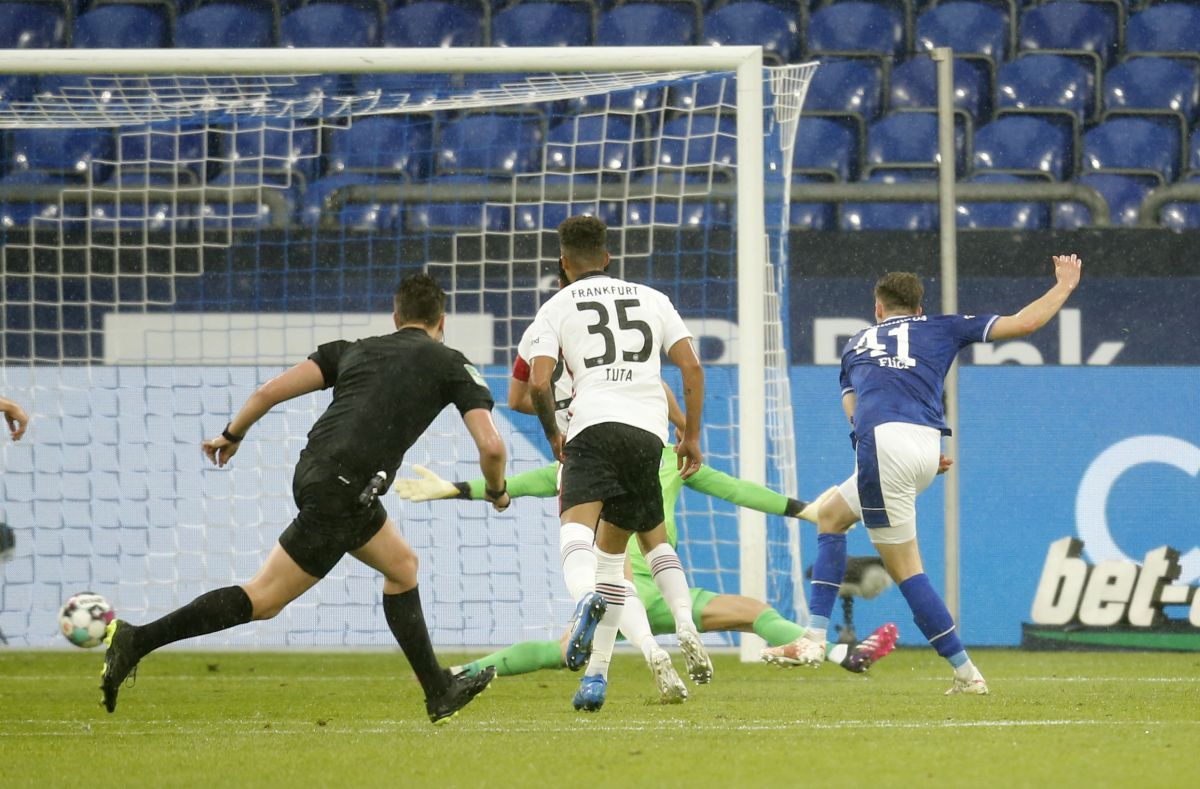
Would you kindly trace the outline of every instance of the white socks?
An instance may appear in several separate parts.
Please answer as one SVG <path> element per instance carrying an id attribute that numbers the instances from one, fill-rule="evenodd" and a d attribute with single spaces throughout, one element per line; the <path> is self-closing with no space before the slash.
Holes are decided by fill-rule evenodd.
<path id="1" fill-rule="evenodd" d="M 593 548 L 595 536 L 593 529 L 579 523 L 568 523 L 560 527 L 560 550 L 564 579 L 572 600 L 577 603 L 582 597 L 595 589 L 597 566 L 597 560 Z"/>
<path id="2" fill-rule="evenodd" d="M 619 625 L 625 607 L 626 589 L 624 574 L 625 556 L 623 552 L 619 554 L 610 554 L 595 548 L 596 564 L 596 592 L 602 596 L 607 605 L 604 615 L 595 629 L 591 657 L 585 671 L 586 676 L 599 675 L 606 677 L 614 648 Z"/>
<path id="3" fill-rule="evenodd" d="M 635 585 L 627 579 L 624 581 L 626 595 L 622 617 L 620 621 L 620 633 L 624 635 L 628 642 L 640 648 L 647 662 L 651 660 L 653 651 L 659 647 L 654 639 L 646 610 L 638 595 Z"/>
<path id="4" fill-rule="evenodd" d="M 677 632 L 682 631 L 697 632 L 693 619 L 690 593 L 684 572 L 675 549 L 668 543 L 664 542 L 645 555 L 655 581 L 674 617 Z"/>

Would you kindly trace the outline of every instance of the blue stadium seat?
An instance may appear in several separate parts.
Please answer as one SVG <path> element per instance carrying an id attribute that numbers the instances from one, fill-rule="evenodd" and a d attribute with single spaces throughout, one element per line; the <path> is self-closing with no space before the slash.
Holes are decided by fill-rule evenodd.
<path id="1" fill-rule="evenodd" d="M 108 172 L 97 166 L 97 161 L 112 161 L 113 142 L 111 133 L 106 129 L 88 128 L 20 128 L 12 131 L 8 146 L 9 172 L 39 170 L 61 174 L 84 175 L 91 169 L 95 180 L 102 181 L 108 177 Z"/>
<path id="2" fill-rule="evenodd" d="M 513 225 L 512 207 L 493 204 L 484 204 L 481 200 L 445 203 L 411 203 L 406 205 L 403 218 L 405 227 L 412 231 L 437 230 L 453 231 L 504 232 L 509 230 Z M 446 175 L 438 178 L 439 183 L 470 185 L 484 185 L 492 180 L 483 175 Z M 502 183 L 509 183 L 506 178 Z"/>
<path id="3" fill-rule="evenodd" d="M 837 229 L 837 206 L 833 203 L 817 203 L 797 201 L 792 201 L 789 207 L 789 225 L 791 229 L 818 230 L 832 230 Z M 792 180 L 793 184 L 816 183 L 824 183 L 829 181 L 819 176 L 801 172 L 793 173 Z"/>
<path id="4" fill-rule="evenodd" d="M 835 173 L 838 180 L 847 181 L 856 179 L 859 174 L 861 159 L 861 142 L 855 125 L 826 117 L 803 115 L 798 126 L 796 142 L 793 149 L 793 165 L 796 170 Z"/>
<path id="5" fill-rule="evenodd" d="M 0 49 L 24 49 L 61 47 L 65 44 L 66 28 L 64 17 L 58 7 L 47 3 L 35 3 L 6 2 L 0 4 Z"/>
<path id="6" fill-rule="evenodd" d="M 995 8 L 981 3 L 969 2 L 951 2 L 931 8 L 921 13 L 916 23 L 915 48 L 918 52 L 931 50 L 937 47 L 951 47 L 956 54 L 972 53 L 989 57 L 996 61 L 1003 61 L 1009 56 L 1010 30 L 1008 20 Z"/>
<path id="7" fill-rule="evenodd" d="M 1082 50 L 1094 52 L 1107 64 L 1115 54 L 1118 40 L 1117 21 L 1107 8 L 1095 3 L 1064 0 L 1027 9 L 1021 16 L 1019 31 L 1019 47 L 1024 50 L 1049 49 Z"/>
<path id="8" fill-rule="evenodd" d="M 1174 180 L 1180 169 L 1181 143 L 1178 130 L 1171 124 L 1147 117 L 1122 116 L 1111 118 L 1088 131 L 1083 137 L 1083 163 L 1085 170 L 1126 169 L 1153 170 L 1168 182 Z"/>
<path id="9" fill-rule="evenodd" d="M 842 2 L 820 8 L 810 18 L 807 31 L 807 49 L 810 54 L 841 51 L 873 52 L 889 56 L 899 56 L 904 48 L 904 18 L 897 8 L 858 0 L 847 0 Z"/>
<path id="10" fill-rule="evenodd" d="M 280 31 L 280 44 L 289 48 L 328 47 L 372 47 L 378 42 L 380 25 L 376 14 L 361 7 L 332 3 L 319 3 L 302 7 L 285 15 L 281 20 Z"/>
<path id="11" fill-rule="evenodd" d="M 710 11 L 704 17 L 704 35 L 701 43 L 724 45 L 761 45 L 767 58 L 782 64 L 797 61 L 800 56 L 801 45 L 798 15 L 794 12 L 788 13 L 769 3 L 750 0 Z"/>
<path id="12" fill-rule="evenodd" d="M 970 202 L 960 201 L 957 207 L 957 227 L 975 229 L 994 228 L 1018 230 L 1039 230 L 1048 228 L 1050 213 L 1048 204 L 1035 202 Z M 1030 180 L 1013 174 L 981 172 L 970 177 L 971 183 L 1021 183 Z"/>
<path id="13" fill-rule="evenodd" d="M 38 81 L 37 77 L 32 75 L 0 75 L 0 106 L 18 102 L 28 101 L 37 91 Z"/>
<path id="14" fill-rule="evenodd" d="M 935 165 L 937 158 L 937 121 L 936 112 L 896 112 L 871 125 L 867 131 L 866 161 L 868 165 L 908 164 Z M 956 170 L 961 173 L 965 164 L 966 139 L 964 129 L 956 122 Z"/>
<path id="15" fill-rule="evenodd" d="M 1162 183 L 1155 174 L 1133 174 L 1090 172 L 1077 179 L 1080 184 L 1091 186 L 1101 193 L 1109 207 L 1111 225 L 1116 226 L 1137 226 L 1140 205 L 1149 191 Z M 1054 229 L 1074 230 L 1091 224 L 1090 212 L 1079 203 L 1062 203 L 1055 208 Z"/>
<path id="16" fill-rule="evenodd" d="M 481 46 L 484 40 L 482 16 L 478 8 L 453 2 L 431 0 L 397 7 L 392 10 L 385 24 L 383 42 L 387 47 L 440 47 Z"/>
<path id="17" fill-rule="evenodd" d="M 513 114 L 481 115 L 466 116 L 443 126 L 437 156 L 437 172 L 442 173 L 506 175 L 540 170 L 544 135 L 541 118 L 529 115 Z"/>
<path id="18" fill-rule="evenodd" d="M 253 169 L 261 159 L 263 167 L 281 172 L 298 171 L 308 179 L 315 175 L 317 168 L 317 154 L 319 150 L 319 131 L 314 128 L 295 128 L 286 120 L 276 121 L 257 119 L 249 119 L 239 123 L 237 127 L 219 130 L 219 154 L 215 160 L 225 163 L 224 171 L 228 171 L 231 165 L 236 165 L 240 168 Z"/>
<path id="19" fill-rule="evenodd" d="M 159 48 L 171 46 L 171 33 L 166 13 L 158 7 L 142 5 L 126 5 L 113 4 L 98 6 L 78 17 L 75 22 L 72 46 L 78 48 Z"/>
<path id="20" fill-rule="evenodd" d="M 342 172 L 319 179 L 310 184 L 304 194 L 299 210 L 299 219 L 302 224 L 309 227 L 317 227 L 326 211 L 325 202 L 335 191 L 354 186 L 368 186 L 380 183 L 380 179 L 364 172 Z M 337 215 L 338 226 L 344 229 L 357 230 L 396 230 L 402 228 L 402 211 L 399 203 L 374 200 L 366 203 L 355 202 L 342 205 Z"/>
<path id="21" fill-rule="evenodd" d="M 551 2 L 535 2 L 510 6 L 494 15 L 492 21 L 492 45 L 511 47 L 542 46 L 589 46 L 592 39 L 592 17 L 583 4 L 575 3 L 570 5 Z"/>
<path id="22" fill-rule="evenodd" d="M 890 104 L 893 109 L 909 109 L 937 107 L 936 65 L 931 58 L 925 55 L 917 55 L 893 68 L 890 84 Z M 954 64 L 954 86 L 955 106 L 967 112 L 977 124 L 985 122 L 991 113 L 991 74 L 985 64 L 977 60 L 956 57 Z"/>
<path id="23" fill-rule="evenodd" d="M 177 121 L 157 123 L 135 128 L 123 128 L 117 131 L 118 161 L 136 168 L 144 167 L 146 162 L 155 167 L 185 169 L 198 178 L 204 177 L 210 149 L 208 132 L 202 128 L 184 127 Z"/>
<path id="24" fill-rule="evenodd" d="M 613 173 L 626 172 L 643 164 L 641 155 L 643 147 L 635 131 L 636 127 L 628 117 L 614 114 L 608 115 L 591 114 L 567 117 L 550 129 L 545 150 L 546 168 L 551 171 L 579 172 L 588 171 Z"/>
<path id="25" fill-rule="evenodd" d="M 1066 110 L 1073 112 L 1081 124 L 1095 116 L 1095 75 L 1076 58 L 1056 54 L 1028 53 L 1000 67 L 997 74 L 996 97 L 997 109 Z"/>
<path id="26" fill-rule="evenodd" d="M 235 162 L 229 164 L 222 172 L 208 182 L 208 186 L 225 187 L 259 187 L 265 184 L 283 197 L 287 205 L 281 210 L 290 217 L 296 204 L 302 177 L 284 167 L 261 171 L 257 162 L 239 165 Z M 218 196 L 201 206 L 199 223 L 204 227 L 220 229 L 229 226 L 236 228 L 259 229 L 269 226 L 273 219 L 270 203 L 232 203 Z"/>
<path id="27" fill-rule="evenodd" d="M 683 168 L 705 166 L 715 162 L 719 165 L 733 165 L 736 161 L 736 123 L 733 117 L 724 116 L 719 119 L 712 115 L 699 114 L 689 117 L 680 117 L 663 125 L 655 160 L 662 166 Z"/>
<path id="28" fill-rule="evenodd" d="M 326 171 L 331 174 L 340 174 L 348 172 L 368 172 L 380 175 L 421 180 L 428 178 L 433 171 L 434 125 L 431 115 L 374 115 L 357 120 L 347 129 L 334 131 L 330 137 Z"/>
<path id="29" fill-rule="evenodd" d="M 1125 48 L 1127 53 L 1144 52 L 1187 52 L 1200 53 L 1200 37 L 1196 36 L 1200 28 L 1200 6 L 1189 3 L 1168 3 L 1148 7 L 1131 17 L 1127 23 Z"/>
<path id="30" fill-rule="evenodd" d="M 48 202 L 6 201 L 0 199 L 0 227 L 17 227 L 30 225 L 35 219 L 56 220 L 62 218 L 62 211 L 58 201 Z M 19 171 L 9 173 L 0 179 L 0 187 L 10 187 L 27 186 L 31 187 L 62 186 L 76 182 L 68 180 L 61 175 L 38 171 Z M 80 209 L 76 209 L 75 213 L 81 216 Z"/>
<path id="31" fill-rule="evenodd" d="M 882 103 L 882 77 L 879 65 L 865 60 L 832 60 L 821 64 L 811 82 L 805 98 L 805 111 L 852 112 L 860 115 L 869 123 L 878 117 Z"/>
<path id="32" fill-rule="evenodd" d="M 271 11 L 261 6 L 251 6 L 234 3 L 214 3 L 197 8 L 178 18 L 175 34 L 175 46 L 182 48 L 231 48 L 252 47 L 259 48 L 275 46 L 274 21 Z"/>
<path id="33" fill-rule="evenodd" d="M 845 203 L 842 210 L 841 227 L 845 230 L 903 230 L 916 231 L 936 229 L 938 220 L 938 203 Z M 890 184 L 936 180 L 936 170 L 931 167 L 927 170 L 882 170 L 874 172 L 867 178 L 866 182 Z"/>
<path id="34" fill-rule="evenodd" d="M 697 43 L 696 19 L 683 4 L 669 4 L 659 5 L 643 2 L 632 2 L 614 8 L 601 16 L 597 27 L 596 44 L 600 46 L 672 46 L 691 45 Z"/>
<path id="35" fill-rule="evenodd" d="M 614 201 L 592 202 L 577 201 L 571 202 L 543 200 L 533 203 L 518 203 L 513 224 L 520 229 L 553 229 L 570 216 L 579 214 L 596 215 L 610 227 L 620 227 L 623 223 L 624 203 Z M 594 189 L 602 182 L 598 174 L 574 175 L 546 174 L 545 181 L 546 185 L 573 184 L 580 194 Z"/>
<path id="36" fill-rule="evenodd" d="M 1196 119 L 1197 106 L 1200 101 L 1200 83 L 1195 68 L 1173 59 L 1152 57 L 1129 58 L 1106 72 L 1104 85 L 1105 105 L 1107 110 L 1168 110 L 1179 112 L 1189 124 Z M 1195 31 L 1200 42 L 1200 28 Z"/>
<path id="37" fill-rule="evenodd" d="M 1038 116 L 1013 114 L 1002 116 L 977 131 L 974 140 L 973 160 L 975 168 L 1041 171 L 1057 180 L 1069 179 L 1074 169 L 1074 148 L 1070 127 Z"/>
<path id="38" fill-rule="evenodd" d="M 1200 229 L 1200 202 L 1181 202 L 1179 203 L 1168 203 L 1163 206 L 1160 215 L 1160 224 L 1173 230 L 1185 230 Z M 1200 183 L 1200 173 L 1193 173 L 1184 180 L 1189 183 Z"/>
<path id="39" fill-rule="evenodd" d="M 656 201 L 631 200 L 625 205 L 624 227 L 634 227 L 652 224 L 687 227 L 731 226 L 732 212 L 730 204 L 724 201 L 700 199 L 683 201 L 673 197 L 659 197 Z M 708 185 L 708 173 L 686 175 L 686 181 L 701 187 Z M 649 175 L 639 181 L 643 183 L 650 183 L 655 176 Z"/>
<path id="40" fill-rule="evenodd" d="M 167 199 L 146 200 L 136 194 L 117 201 L 105 189 L 157 187 L 175 189 L 184 186 L 196 186 L 199 182 L 191 171 L 145 169 L 141 168 L 117 168 L 112 175 L 94 194 L 90 213 L 92 228 L 103 232 L 141 230 L 158 231 L 191 229 L 200 211 L 200 205 Z"/>
<path id="41" fill-rule="evenodd" d="M 1200 128 L 1198 128 L 1190 136 L 1188 147 L 1188 154 L 1187 169 L 1194 171 L 1200 171 Z"/>

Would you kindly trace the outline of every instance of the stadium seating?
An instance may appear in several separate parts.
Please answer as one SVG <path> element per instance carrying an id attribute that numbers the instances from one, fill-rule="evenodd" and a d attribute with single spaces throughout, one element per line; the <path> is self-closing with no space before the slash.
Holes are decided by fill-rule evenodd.
<path id="1" fill-rule="evenodd" d="M 642 147 L 632 121 L 621 115 L 604 115 L 593 114 L 570 117 L 551 128 L 548 134 L 545 155 L 546 168 L 551 171 L 581 172 L 588 171 L 613 173 L 625 172 L 643 164 L 641 155 Z"/>
<path id="2" fill-rule="evenodd" d="M 411 203 L 406 205 L 403 214 L 404 226 L 410 230 L 425 230 L 434 229 L 452 231 L 501 232 L 509 230 L 513 225 L 512 207 L 471 200 L 462 202 L 428 203 Z M 484 186 L 492 180 L 486 175 L 458 174 L 439 177 L 439 183 L 466 186 Z M 498 183 L 506 184 L 510 182 L 506 179 Z"/>
<path id="3" fill-rule="evenodd" d="M 792 229 L 815 230 L 832 230 L 837 229 L 837 206 L 833 203 L 814 203 L 798 201 L 792 201 L 789 207 L 789 221 Z M 825 178 L 812 174 L 797 172 L 792 175 L 793 184 L 816 183 L 828 182 Z"/>
<path id="4" fill-rule="evenodd" d="M 996 97 L 997 109 L 1048 110 L 1065 110 L 1073 113 L 1080 124 L 1094 118 L 1097 111 L 1095 99 L 1095 74 L 1083 64 L 1084 59 L 1055 54 L 1034 53 L 1025 54 L 999 68 L 996 81 Z"/>
<path id="5" fill-rule="evenodd" d="M 1134 226 L 1138 223 L 1139 209 L 1142 202 L 1151 189 L 1161 184 L 1161 179 L 1155 174 L 1142 174 L 1090 172 L 1077 179 L 1079 183 L 1096 188 L 1104 198 L 1110 210 L 1110 223 L 1114 226 Z M 1054 221 L 1055 229 L 1073 230 L 1089 225 L 1092 219 L 1086 208 L 1079 204 L 1063 203 L 1056 207 Z"/>
<path id="6" fill-rule="evenodd" d="M 873 121 L 879 116 L 882 103 L 882 90 L 883 80 L 879 64 L 866 60 L 834 60 L 829 62 L 822 62 L 811 82 L 805 100 L 804 111 L 850 112 L 859 115 L 868 123 Z"/>
<path id="7" fill-rule="evenodd" d="M 807 33 L 807 48 L 810 55 L 831 52 L 870 52 L 890 56 L 899 56 L 904 51 L 904 18 L 896 7 L 879 5 L 861 0 L 847 0 L 843 2 L 821 8 L 810 16 Z"/>
<path id="8" fill-rule="evenodd" d="M 299 217 L 302 224 L 313 228 L 319 225 L 325 209 L 325 202 L 335 191 L 354 186 L 370 186 L 379 184 L 380 180 L 372 175 L 360 172 L 341 172 L 320 179 L 311 184 L 304 193 L 303 200 L 299 210 Z M 364 203 L 357 202 L 344 204 L 336 214 L 338 225 L 351 230 L 395 230 L 402 227 L 402 212 L 400 203 L 374 200 Z"/>
<path id="9" fill-rule="evenodd" d="M 1163 206 L 1160 215 L 1160 223 L 1164 226 L 1174 230 L 1191 230 L 1200 229 L 1200 202 L 1182 202 L 1178 203 L 1168 203 Z M 1195 184 L 1200 182 L 1200 173 L 1191 173 L 1184 181 Z"/>
<path id="10" fill-rule="evenodd" d="M 261 159 L 263 167 L 283 173 L 294 171 L 311 180 L 318 168 L 317 155 L 319 148 L 318 130 L 314 128 L 292 128 L 286 121 L 276 124 L 262 119 L 248 119 L 231 128 L 222 131 L 219 135 L 219 161 L 223 162 L 222 172 L 230 172 L 234 167 L 245 168 L 247 159 L 255 167 Z"/>
<path id="11" fill-rule="evenodd" d="M 495 15 L 492 20 L 492 45 L 497 46 L 588 46 L 592 39 L 592 22 L 590 10 L 582 3 L 567 4 L 548 2 L 536 2 L 509 6 Z"/>
<path id="12" fill-rule="evenodd" d="M 623 223 L 623 204 L 614 201 L 588 202 L 539 201 L 535 203 L 520 203 L 515 208 L 514 225 L 519 228 L 530 228 L 535 229 L 556 227 L 571 215 L 584 214 L 599 216 L 609 227 L 620 227 Z M 589 194 L 601 183 L 601 176 L 592 174 L 580 175 L 547 174 L 544 179 L 547 186 L 553 186 L 573 184 L 581 195 L 586 188 Z"/>
<path id="13" fill-rule="evenodd" d="M 916 231 L 936 229 L 938 220 L 938 206 L 935 202 L 923 203 L 848 203 L 843 205 L 841 227 L 845 230 L 903 230 Z M 892 184 L 934 180 L 937 171 L 933 167 L 926 169 L 902 170 L 876 170 L 866 180 L 872 183 Z"/>
<path id="14" fill-rule="evenodd" d="M 380 25 L 376 14 L 360 7 L 331 3 L 319 3 L 302 7 L 285 15 L 281 20 L 280 39 L 282 46 L 292 48 L 323 47 L 364 47 L 373 46 L 378 42 Z"/>
<path id="15" fill-rule="evenodd" d="M 1024 50 L 1047 49 L 1078 50 L 1094 52 L 1107 64 L 1116 54 L 1118 38 L 1117 20 L 1108 9 L 1097 3 L 1061 0 L 1025 10 L 1021 17 L 1019 28 L 1019 47 Z"/>
<path id="16" fill-rule="evenodd" d="M 154 187 L 173 190 L 182 187 L 195 186 L 199 183 L 192 171 L 170 169 L 163 171 L 141 168 L 124 170 L 117 168 L 109 179 L 100 185 L 93 197 L 90 214 L 93 229 L 103 231 L 132 230 L 162 231 L 171 229 L 190 230 L 201 209 L 199 205 L 170 199 L 146 199 L 137 194 L 118 198 L 109 190 Z"/>
<path id="17" fill-rule="evenodd" d="M 938 138 L 936 112 L 898 112 L 879 120 L 867 129 L 866 162 L 868 166 L 903 164 L 916 164 L 934 166 L 937 161 Z M 956 170 L 961 174 L 965 166 L 966 136 L 965 129 L 956 121 Z"/>
<path id="18" fill-rule="evenodd" d="M 1106 110 L 1153 110 L 1178 112 L 1188 124 L 1196 119 L 1197 106 L 1200 101 L 1200 83 L 1195 66 L 1171 59 L 1154 57 L 1135 57 L 1127 60 L 1107 71 L 1103 87 Z M 1195 32 L 1200 42 L 1200 28 Z"/>
<path id="19" fill-rule="evenodd" d="M 895 109 L 937 108 L 936 64 L 928 55 L 917 55 L 895 66 L 892 72 L 890 84 L 890 106 Z M 980 60 L 955 57 L 954 66 L 954 90 L 955 106 L 969 114 L 976 124 L 982 124 L 990 116 L 992 90 L 990 70 Z"/>
<path id="20" fill-rule="evenodd" d="M 0 49 L 26 49 L 56 47 L 63 47 L 66 42 L 66 26 L 63 13 L 56 6 L 46 3 L 0 2 Z"/>
<path id="21" fill-rule="evenodd" d="M 158 6 L 111 4 L 96 7 L 78 17 L 75 22 L 72 45 L 77 48 L 157 48 L 170 46 L 172 41 L 168 15 Z"/>
<path id="22" fill-rule="evenodd" d="M 55 220 L 61 218 L 62 212 L 58 201 L 49 202 L 7 201 L 0 199 L 0 227 L 28 226 L 36 218 Z M 40 171 L 20 171 L 8 173 L 0 179 L 0 187 L 39 187 L 62 186 L 76 182 L 61 175 Z M 81 211 L 77 208 L 73 213 L 82 217 Z"/>
<path id="23" fill-rule="evenodd" d="M 858 177 L 861 166 L 861 138 L 855 124 L 836 118 L 804 115 L 798 125 L 793 164 L 795 169 L 811 174 L 820 173 L 845 181 L 853 180 Z"/>
<path id="24" fill-rule="evenodd" d="M 664 124 L 656 153 L 656 159 L 660 165 L 682 168 L 705 165 L 711 162 L 722 164 L 733 164 L 736 159 L 736 124 L 732 117 L 726 116 L 719 119 L 715 116 L 698 114 L 691 117 L 678 118 Z"/>
<path id="25" fill-rule="evenodd" d="M 1074 171 L 1075 152 L 1070 127 L 1033 115 L 1004 115 L 975 132 L 973 159 L 975 168 L 1035 171 L 1045 173 L 1057 180 L 1069 179 Z"/>
<path id="26" fill-rule="evenodd" d="M 1127 24 L 1125 47 L 1127 53 L 1148 52 L 1185 52 L 1200 53 L 1200 39 L 1196 36 L 1200 28 L 1200 6 L 1184 2 L 1151 6 L 1133 15 Z"/>
<path id="27" fill-rule="evenodd" d="M 1085 170 L 1132 169 L 1152 171 L 1167 181 L 1173 181 L 1180 170 L 1181 142 L 1178 130 L 1170 123 L 1164 123 L 1155 118 L 1123 116 L 1109 119 L 1090 130 L 1083 136 L 1083 165 Z"/>
<path id="28" fill-rule="evenodd" d="M 684 4 L 678 3 L 658 5 L 645 2 L 631 2 L 614 8 L 601 16 L 597 27 L 596 44 L 602 46 L 672 46 L 692 45 L 697 43 L 697 20 Z"/>
<path id="29" fill-rule="evenodd" d="M 725 201 L 679 199 L 661 196 L 653 201 L 630 200 L 626 205 L 623 226 L 628 227 L 644 226 L 652 223 L 688 227 L 708 227 L 714 225 L 730 225 L 732 217 L 731 206 Z M 705 192 L 709 182 L 709 174 L 685 175 L 687 182 L 694 185 L 698 194 Z M 653 175 L 634 181 L 634 183 L 650 183 Z"/>
<path id="30" fill-rule="evenodd" d="M 544 132 L 541 117 L 523 114 L 501 115 L 482 115 L 469 115 L 443 125 L 437 155 L 437 172 L 441 174 L 476 174 L 499 175 L 533 171 L 541 166 Z"/>
<path id="31" fill-rule="evenodd" d="M 780 64 L 799 60 L 801 44 L 798 16 L 768 3 L 751 1 L 728 5 L 707 13 L 704 18 L 702 43 L 722 45 L 763 45 L 765 58 Z"/>
<path id="32" fill-rule="evenodd" d="M 433 153 L 434 125 L 432 117 L 425 115 L 380 115 L 357 120 L 348 128 L 330 135 L 329 152 L 326 158 L 326 173 L 339 174 L 353 172 L 370 172 L 378 175 L 422 180 L 428 178 L 433 170 Z"/>
<path id="33" fill-rule="evenodd" d="M 131 129 L 123 129 L 119 131 L 116 144 L 119 162 L 137 163 L 131 167 L 143 168 L 147 162 L 176 162 L 199 180 L 205 176 L 205 162 L 210 150 L 209 135 L 203 129 L 183 127 L 179 122 L 164 122 Z"/>
<path id="34" fill-rule="evenodd" d="M 1191 135 L 1189 140 L 1187 166 L 1188 170 L 1193 171 L 1200 171 L 1200 128 L 1197 128 Z"/>
<path id="35" fill-rule="evenodd" d="M 104 180 L 109 176 L 107 171 L 101 172 L 96 160 L 112 161 L 113 141 L 108 129 L 80 128 L 20 128 L 12 131 L 9 139 L 8 150 L 9 172 L 22 171 L 45 171 L 58 174 L 85 175 L 91 168 L 95 180 Z"/>
<path id="36" fill-rule="evenodd" d="M 1049 227 L 1050 210 L 1047 204 L 1035 202 L 960 202 L 956 208 L 957 227 L 970 229 L 995 228 L 1018 230 L 1040 230 Z M 975 173 L 969 180 L 973 183 L 1019 183 L 1026 182 L 1030 179 L 1013 174 L 990 172 Z"/>
<path id="37" fill-rule="evenodd" d="M 274 20 L 272 13 L 267 8 L 230 3 L 215 3 L 200 7 L 181 16 L 177 22 L 175 34 L 175 46 L 183 48 L 256 47 L 270 47 L 275 45 Z"/>
<path id="38" fill-rule="evenodd" d="M 970 2 L 951 2 L 928 9 L 921 14 L 916 23 L 915 46 L 916 51 L 927 51 L 937 47 L 951 47 L 956 54 L 970 53 L 987 56 L 995 61 L 1005 60 L 1009 55 L 1011 31 L 1008 21 L 999 11 L 985 4 Z"/>
<path id="39" fill-rule="evenodd" d="M 475 8 L 457 3 L 438 0 L 428 0 L 396 7 L 391 11 L 384 26 L 383 45 L 391 47 L 418 47 L 481 46 L 485 38 L 481 13 Z"/>

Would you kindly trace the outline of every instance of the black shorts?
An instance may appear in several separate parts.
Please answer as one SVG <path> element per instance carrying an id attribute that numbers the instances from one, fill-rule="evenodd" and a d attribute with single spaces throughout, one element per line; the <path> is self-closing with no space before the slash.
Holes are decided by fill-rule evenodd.
<path id="1" fill-rule="evenodd" d="M 599 501 L 603 504 L 601 518 L 625 530 L 640 532 L 650 531 L 664 521 L 661 485 L 659 475 L 663 446 L 661 439 L 648 431 L 621 423 L 612 422 L 589 426 L 565 445 L 562 471 L 560 507 L 562 512 L 577 504 Z"/>
<path id="2" fill-rule="evenodd" d="M 362 547 L 380 530 L 387 518 L 387 513 L 377 497 L 368 505 L 359 504 L 358 497 L 370 480 L 370 476 L 348 470 L 345 466 L 331 459 L 317 458 L 306 452 L 302 452 L 294 473 L 293 494 L 299 513 L 279 538 L 280 547 L 307 573 L 318 578 L 324 577 L 345 554 Z"/>

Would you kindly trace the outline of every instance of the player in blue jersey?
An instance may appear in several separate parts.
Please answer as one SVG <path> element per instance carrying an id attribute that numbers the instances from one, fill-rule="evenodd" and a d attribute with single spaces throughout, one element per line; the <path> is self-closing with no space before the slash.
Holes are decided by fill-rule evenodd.
<path id="1" fill-rule="evenodd" d="M 1080 280 L 1081 262 L 1075 255 L 1053 257 L 1056 285 L 1014 315 L 924 315 L 921 304 L 924 289 L 915 273 L 888 273 L 877 282 L 874 292 L 876 324 L 856 334 L 847 344 L 841 360 L 842 406 L 852 426 L 856 455 L 855 473 L 822 503 L 818 516 L 818 554 L 813 566 L 810 628 L 793 643 L 763 651 L 767 662 L 818 667 L 825 659 L 825 633 L 846 567 L 846 530 L 861 518 L 872 541 L 913 612 L 915 623 L 939 654 L 954 667 L 954 683 L 947 693 L 987 694 L 988 685 L 963 648 L 950 613 L 924 573 L 916 537 L 915 497 L 931 483 L 939 470 L 941 436 L 949 432 L 944 420 L 942 400 L 944 378 L 959 351 L 968 345 L 1027 336 L 1046 324 L 1061 308 Z"/>

